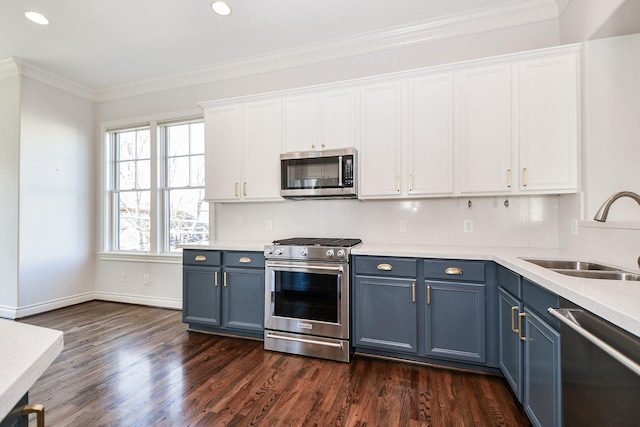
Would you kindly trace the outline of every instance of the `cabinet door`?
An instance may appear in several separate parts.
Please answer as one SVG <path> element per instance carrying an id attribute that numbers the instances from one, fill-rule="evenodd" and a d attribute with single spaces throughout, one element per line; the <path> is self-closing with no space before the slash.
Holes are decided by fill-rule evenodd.
<path id="1" fill-rule="evenodd" d="M 354 346 L 359 346 L 414 354 L 417 353 L 417 312 L 415 296 L 415 280 L 409 279 L 387 278 L 386 279 L 362 276 L 356 276 L 355 281 Z"/>
<path id="2" fill-rule="evenodd" d="M 282 110 L 280 97 L 275 99 L 248 103 L 243 106 L 244 117 L 243 136 L 244 141 L 242 173 L 243 179 L 241 187 L 242 197 L 246 200 L 280 200 L 280 154 L 282 147 Z"/>
<path id="3" fill-rule="evenodd" d="M 240 199 L 242 148 L 241 144 L 240 111 L 240 105 L 229 105 L 231 106 L 218 107 L 205 110 L 205 161 L 206 173 L 205 194 L 206 200 L 217 201 L 231 201 Z"/>
<path id="4" fill-rule="evenodd" d="M 292 152 L 314 150 L 319 149 L 317 137 L 318 130 L 317 121 L 318 109 L 317 105 L 318 103 L 316 94 L 310 94 L 306 95 L 293 96 L 285 98 L 284 117 L 284 143 L 286 152 Z"/>
<path id="5" fill-rule="evenodd" d="M 218 326 L 221 324 L 220 313 L 220 290 L 221 268 L 197 267 L 183 267 L 183 313 L 182 311 L 183 322 L 197 324 L 213 326 Z"/>
<path id="6" fill-rule="evenodd" d="M 461 71 L 459 76 L 457 112 L 458 116 L 457 136 L 460 153 L 459 160 L 459 168 L 460 192 L 464 194 L 473 193 L 506 193 L 511 191 L 512 157 L 511 145 L 512 143 L 511 90 L 510 64 Z"/>
<path id="7" fill-rule="evenodd" d="M 519 64 L 519 133 L 520 155 L 520 191 L 575 191 L 577 187 L 577 118 L 578 110 L 577 87 L 577 55 L 573 54 L 523 62 Z"/>
<path id="8" fill-rule="evenodd" d="M 562 418 L 561 409 L 561 380 L 560 371 L 561 367 L 560 352 L 560 334 L 525 307 L 524 316 L 525 337 L 524 348 L 523 406 L 534 426 L 549 427 L 560 426 Z"/>
<path id="9" fill-rule="evenodd" d="M 228 328 L 237 329 L 241 330 L 262 332 L 264 328 L 264 305 L 265 296 L 264 285 L 265 281 L 264 270 L 260 269 L 246 268 L 225 268 L 224 273 L 223 296 L 223 327 Z"/>
<path id="10" fill-rule="evenodd" d="M 361 91 L 361 128 L 360 177 L 361 181 L 360 196 L 364 198 L 368 197 L 401 196 L 401 184 L 402 114 L 402 87 L 400 81 L 381 84 L 363 87 Z"/>
<path id="11" fill-rule="evenodd" d="M 411 195 L 440 195 L 453 194 L 453 74 L 445 74 L 410 80 L 408 84 L 408 96 L 409 100 L 408 119 L 407 183 L 406 194 Z"/>
<path id="12" fill-rule="evenodd" d="M 355 89 L 340 90 L 323 92 L 321 96 L 321 115 L 320 119 L 321 125 L 320 136 L 322 149 L 327 149 L 348 148 L 356 146 L 355 104 Z"/>
<path id="13" fill-rule="evenodd" d="M 502 289 L 499 289 L 499 304 L 498 308 L 499 312 L 499 366 L 508 383 L 519 400 L 522 400 L 522 343 L 519 335 L 518 314 L 522 312 L 522 303 Z"/>
<path id="14" fill-rule="evenodd" d="M 426 350 L 426 356 L 481 363 L 485 363 L 486 358 L 485 311 L 485 284 L 479 284 L 426 281 L 426 314 L 425 318 Z"/>

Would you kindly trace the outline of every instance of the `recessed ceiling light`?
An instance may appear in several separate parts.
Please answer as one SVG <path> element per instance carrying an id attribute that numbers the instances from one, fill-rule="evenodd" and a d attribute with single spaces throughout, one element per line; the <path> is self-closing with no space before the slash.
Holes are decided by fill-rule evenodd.
<path id="1" fill-rule="evenodd" d="M 25 13 L 25 17 L 33 22 L 41 25 L 45 25 L 49 24 L 49 20 L 43 15 L 37 12 L 33 11 L 28 11 L 26 12 Z"/>
<path id="2" fill-rule="evenodd" d="M 211 8 L 212 8 L 214 12 L 220 15 L 225 16 L 229 15 L 231 13 L 231 9 L 225 2 L 221 1 L 216 1 L 211 4 Z"/>

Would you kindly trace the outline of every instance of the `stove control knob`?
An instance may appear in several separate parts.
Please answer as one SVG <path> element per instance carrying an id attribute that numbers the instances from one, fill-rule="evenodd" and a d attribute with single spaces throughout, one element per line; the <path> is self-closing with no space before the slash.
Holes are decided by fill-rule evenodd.
<path id="1" fill-rule="evenodd" d="M 345 256 L 345 251 L 341 249 L 342 250 L 338 250 L 337 254 L 336 252 L 337 257 L 342 258 L 346 257 Z"/>
<path id="2" fill-rule="evenodd" d="M 266 255 L 271 255 L 273 251 L 272 248 L 268 247 L 270 248 L 265 248 L 264 253 Z"/>
<path id="3" fill-rule="evenodd" d="M 302 248 L 300 251 L 300 255 L 303 256 L 307 256 L 308 254 L 308 250 L 306 248 Z"/>
<path id="4" fill-rule="evenodd" d="M 283 253 L 283 249 L 281 248 L 276 248 L 274 254 L 277 255 L 282 255 Z"/>
<path id="5" fill-rule="evenodd" d="M 330 258 L 334 256 L 334 252 L 333 249 L 330 249 L 326 251 L 326 256 Z"/>

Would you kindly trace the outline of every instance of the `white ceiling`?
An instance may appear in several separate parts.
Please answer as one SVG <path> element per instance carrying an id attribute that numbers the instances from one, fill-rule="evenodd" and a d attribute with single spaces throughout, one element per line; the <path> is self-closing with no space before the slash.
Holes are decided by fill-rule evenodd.
<path id="1" fill-rule="evenodd" d="M 438 20 L 448 16 L 511 3 L 527 3 L 527 0 L 375 0 L 227 0 L 233 11 L 229 17 L 218 16 L 210 10 L 210 0 L 0 0 L 0 60 L 8 57 L 21 58 L 25 63 L 93 90 L 101 90 L 201 68 L 341 38 Z M 38 10 L 50 19 L 49 26 L 40 26 L 27 20 L 22 13 L 27 10 Z"/>

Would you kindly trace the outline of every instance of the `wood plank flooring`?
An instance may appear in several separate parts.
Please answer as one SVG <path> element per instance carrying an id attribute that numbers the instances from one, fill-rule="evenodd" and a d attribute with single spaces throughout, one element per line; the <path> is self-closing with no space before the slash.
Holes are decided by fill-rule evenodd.
<path id="1" fill-rule="evenodd" d="M 350 364 L 264 351 L 261 341 L 216 336 L 186 331 L 179 311 L 107 302 L 94 301 L 25 318 L 21 322 L 64 330 L 65 347 L 62 353 L 31 389 L 30 401 L 45 404 L 47 426 L 355 426 L 359 427 L 388 426 L 530 426 L 526 416 L 516 403 L 503 378 L 374 359 L 356 356 Z"/>

